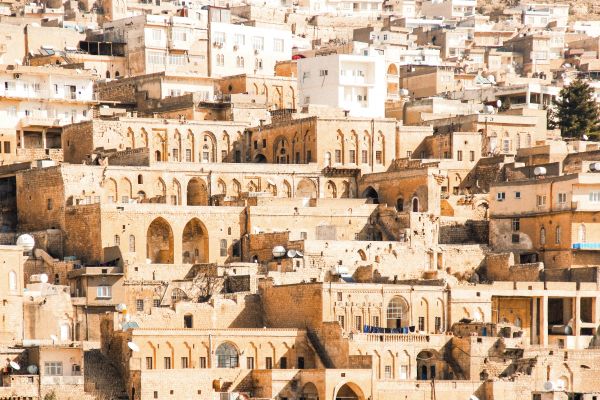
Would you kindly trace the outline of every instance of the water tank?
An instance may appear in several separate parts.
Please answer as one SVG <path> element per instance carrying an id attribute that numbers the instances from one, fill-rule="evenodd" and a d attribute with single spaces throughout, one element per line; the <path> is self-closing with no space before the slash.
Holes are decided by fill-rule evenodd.
<path id="1" fill-rule="evenodd" d="M 546 168 L 544 167 L 536 167 L 534 170 L 534 175 L 539 176 L 545 175 L 547 172 Z"/>
<path id="2" fill-rule="evenodd" d="M 17 245 L 22 247 L 26 252 L 30 252 L 34 248 L 35 244 L 35 240 L 32 235 L 27 234 L 23 234 L 18 237 L 16 243 Z"/>

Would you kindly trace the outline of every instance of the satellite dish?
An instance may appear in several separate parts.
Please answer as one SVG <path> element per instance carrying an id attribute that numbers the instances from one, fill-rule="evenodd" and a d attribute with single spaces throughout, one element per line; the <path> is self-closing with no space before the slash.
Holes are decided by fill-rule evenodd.
<path id="1" fill-rule="evenodd" d="M 43 283 L 47 283 L 49 278 L 47 274 L 43 273 L 44 274 L 40 274 L 40 281 Z"/>
<path id="2" fill-rule="evenodd" d="M 583 140 L 587 141 L 589 138 L 588 136 L 584 134 L 583 137 L 582 135 Z"/>
<path id="3" fill-rule="evenodd" d="M 555 387 L 554 383 L 551 381 L 546 381 L 543 385 L 543 389 L 546 391 L 554 391 Z"/>
<path id="4" fill-rule="evenodd" d="M 27 234 L 23 234 L 18 237 L 16 243 L 17 245 L 22 247 L 26 252 L 30 252 L 34 248 L 35 244 L 35 240 L 32 235 Z"/>
<path id="5" fill-rule="evenodd" d="M 32 375 L 36 375 L 38 372 L 38 368 L 37 366 L 32 364 L 27 367 L 27 372 Z"/>
<path id="6" fill-rule="evenodd" d="M 489 75 L 487 78 L 487 79 L 491 84 L 495 84 L 496 83 L 495 78 L 493 75 Z"/>
<path id="7" fill-rule="evenodd" d="M 288 249 L 287 256 L 290 258 L 294 258 L 296 255 L 296 250 L 290 249 L 289 251 Z"/>
<path id="8" fill-rule="evenodd" d="M 299 257 L 303 257 L 303 253 L 300 251 L 296 251 L 296 256 Z"/>
<path id="9" fill-rule="evenodd" d="M 58 341 L 58 337 L 56 335 L 52 334 L 51 333 L 50 337 L 53 342 Z"/>
<path id="10" fill-rule="evenodd" d="M 282 246 L 275 246 L 272 251 L 272 255 L 276 258 L 282 257 L 286 255 L 286 251 L 284 247 Z"/>
<path id="11" fill-rule="evenodd" d="M 474 395 L 470 395 L 469 400 L 479 400 L 479 399 L 478 397 Z"/>
<path id="12" fill-rule="evenodd" d="M 129 348 L 130 349 L 134 352 L 139 352 L 140 350 L 139 346 L 133 342 L 128 342 L 127 344 Z"/>
<path id="13" fill-rule="evenodd" d="M 534 170 L 534 175 L 538 176 L 545 175 L 547 171 L 545 167 L 536 167 Z"/>
<path id="14" fill-rule="evenodd" d="M 497 100 L 496 104 L 497 108 L 500 108 L 502 106 L 502 102 L 501 100 Z"/>
<path id="15" fill-rule="evenodd" d="M 10 361 L 9 364 L 11 367 L 13 369 L 18 371 L 21 368 L 19 364 L 14 361 Z"/>
<path id="16" fill-rule="evenodd" d="M 127 307 L 126 304 L 121 303 L 116 306 L 115 307 L 116 311 L 121 312 L 125 311 L 126 309 L 127 311 Z"/>

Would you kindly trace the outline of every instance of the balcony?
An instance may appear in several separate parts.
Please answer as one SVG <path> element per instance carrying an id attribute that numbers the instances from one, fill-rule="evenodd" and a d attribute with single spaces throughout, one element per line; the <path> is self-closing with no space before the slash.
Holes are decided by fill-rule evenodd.
<path id="1" fill-rule="evenodd" d="M 45 116 L 41 114 L 37 116 L 34 112 L 34 115 L 28 116 L 21 119 L 21 127 L 31 127 L 35 126 L 48 127 L 59 127 L 63 125 L 60 119 L 51 117 Z"/>
<path id="2" fill-rule="evenodd" d="M 600 243 L 597 243 L 594 242 L 590 243 L 573 243 L 572 245 L 572 249 L 577 250 L 600 250 Z"/>
<path id="3" fill-rule="evenodd" d="M 380 342 L 391 343 L 389 342 L 398 343 L 428 343 L 430 340 L 430 335 L 420 334 L 389 334 L 381 333 L 383 334 L 375 333 L 355 333 L 351 335 L 351 341 L 362 342 Z"/>

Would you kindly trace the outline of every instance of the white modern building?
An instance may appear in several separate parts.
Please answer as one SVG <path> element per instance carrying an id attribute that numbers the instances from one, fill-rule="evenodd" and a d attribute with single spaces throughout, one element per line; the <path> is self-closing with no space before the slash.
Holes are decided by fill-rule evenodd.
<path id="1" fill-rule="evenodd" d="M 57 160 L 62 157 L 61 134 L 62 126 L 91 119 L 91 108 L 94 101 L 93 83 L 95 78 L 90 71 L 52 67 L 37 67 L 5 65 L 0 67 L 0 147 L 0 160 L 5 163 L 10 162 L 28 161 L 56 156 Z"/>
<path id="2" fill-rule="evenodd" d="M 550 22 L 555 22 L 557 27 L 567 27 L 569 16 L 569 4 L 553 4 L 531 3 L 521 3 L 520 7 L 522 10 L 522 21 L 524 25 L 536 28 L 541 28 L 546 27 Z"/>
<path id="3" fill-rule="evenodd" d="M 461 19 L 475 14 L 477 4 L 476 0 L 431 0 L 422 2 L 421 11 L 422 15 L 429 18 L 442 17 L 445 19 Z"/>
<path id="4" fill-rule="evenodd" d="M 127 54 L 128 70 L 120 76 L 142 75 L 156 72 L 191 73 L 207 76 L 207 38 L 208 34 L 207 13 L 204 9 L 203 20 L 198 20 L 193 18 L 164 15 L 143 15 L 125 18 L 104 24 L 105 40 L 127 44 Z"/>
<path id="5" fill-rule="evenodd" d="M 375 118 L 384 117 L 384 107 L 386 96 L 386 73 L 384 56 L 377 54 L 366 55 L 343 54 L 335 54 L 331 55 L 298 60 L 298 82 L 301 105 L 313 104 L 326 105 L 343 109 L 348 111 L 350 116 Z"/>
<path id="6" fill-rule="evenodd" d="M 270 28 L 262 28 L 218 22 L 211 22 L 210 27 L 210 42 L 209 46 L 210 62 L 210 75 L 214 77 L 244 74 L 258 76 L 262 75 L 273 76 L 276 62 L 291 59 L 292 53 L 292 35 L 290 31 Z"/>

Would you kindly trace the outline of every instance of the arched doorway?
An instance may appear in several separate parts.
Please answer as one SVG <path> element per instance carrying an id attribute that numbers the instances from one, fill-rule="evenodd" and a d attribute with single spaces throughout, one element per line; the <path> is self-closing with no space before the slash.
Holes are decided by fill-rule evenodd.
<path id="1" fill-rule="evenodd" d="M 416 358 L 417 362 L 417 380 L 425 380 L 436 379 L 442 376 L 443 361 L 440 357 L 439 353 L 435 350 L 430 349 L 426 349 L 419 352 Z"/>
<path id="2" fill-rule="evenodd" d="M 369 199 L 369 203 L 374 204 L 379 204 L 379 200 L 377 191 L 372 187 L 370 185 L 363 193 L 362 197 L 368 199 Z"/>
<path id="3" fill-rule="evenodd" d="M 306 400 L 316 400 L 319 398 L 318 394 L 318 390 L 314 384 L 310 382 L 308 382 L 303 386 L 300 398 Z"/>
<path id="4" fill-rule="evenodd" d="M 182 236 L 182 262 L 194 264 L 199 263 L 204 263 L 208 262 L 208 235 L 206 229 L 199 219 L 193 218 L 188 222 L 184 228 Z"/>
<path id="5" fill-rule="evenodd" d="M 399 328 L 408 327 L 410 323 L 409 318 L 409 306 L 407 301 L 403 297 L 399 296 L 394 296 L 388 304 L 386 312 L 387 326 L 389 328 Z"/>
<path id="6" fill-rule="evenodd" d="M 340 387 L 335 395 L 335 400 L 364 400 L 365 398 L 363 393 L 361 389 L 356 384 L 348 382 Z"/>
<path id="7" fill-rule="evenodd" d="M 401 197 L 399 197 L 396 202 L 396 209 L 398 212 L 402 212 L 404 208 L 404 199 Z"/>
<path id="8" fill-rule="evenodd" d="M 296 197 L 307 198 L 317 198 L 317 190 L 316 186 L 313 181 L 308 179 L 304 178 L 298 184 L 296 191 Z"/>
<path id="9" fill-rule="evenodd" d="M 419 199 L 416 197 L 415 196 L 412 200 L 412 212 L 419 212 Z"/>
<path id="10" fill-rule="evenodd" d="M 166 264 L 174 264 L 174 241 L 172 229 L 167 221 L 160 217 L 152 222 L 148 228 L 147 233 L 147 257 L 151 263 Z"/>
<path id="11" fill-rule="evenodd" d="M 237 350 L 233 344 L 226 342 L 218 346 L 216 351 L 217 361 L 217 368 L 237 368 L 239 364 L 239 358 Z"/>
<path id="12" fill-rule="evenodd" d="M 187 206 L 203 206 L 208 205 L 208 191 L 205 183 L 202 179 L 194 178 L 189 181 L 187 188 Z"/>
<path id="13" fill-rule="evenodd" d="M 267 159 L 264 155 L 259 153 L 259 154 L 256 155 L 253 160 L 254 163 L 267 163 Z"/>

